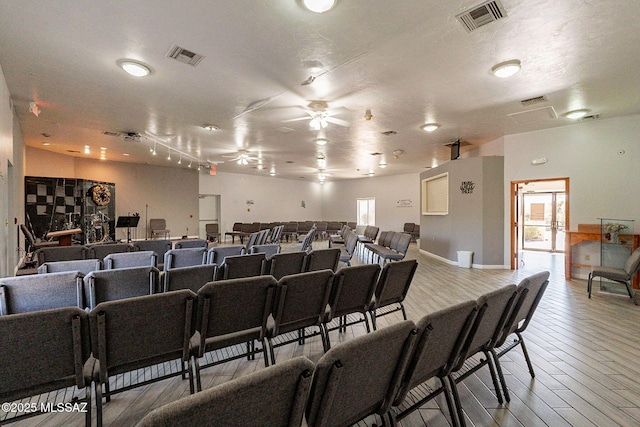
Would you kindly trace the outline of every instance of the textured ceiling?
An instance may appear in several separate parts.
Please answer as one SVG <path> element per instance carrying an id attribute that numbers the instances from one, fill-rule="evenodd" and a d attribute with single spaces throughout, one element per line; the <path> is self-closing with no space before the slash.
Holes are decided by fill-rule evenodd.
<path id="1" fill-rule="evenodd" d="M 218 171 L 268 175 L 272 168 L 278 177 L 315 180 L 322 171 L 331 180 L 417 172 L 449 160 L 449 149 L 444 145 L 459 138 L 469 143 L 462 152 L 509 134 L 578 123 L 561 115 L 570 110 L 586 108 L 600 119 L 640 113 L 640 0 L 501 0 L 508 16 L 468 33 L 455 16 L 480 1 L 438 1 L 339 0 L 335 8 L 321 15 L 306 11 L 297 0 L 170 1 L 166 0 L 110 1 L 57 1 L 56 5 L 38 0 L 7 0 L 0 3 L 0 61 L 27 145 L 77 156 L 99 158 L 103 146 L 107 161 L 123 161 L 180 167 L 215 162 Z M 323 132 L 310 131 L 309 120 L 288 121 L 308 116 L 306 107 L 314 100 L 325 101 L 336 119 L 350 122 L 349 128 L 330 123 Z M 143 78 L 130 77 L 116 65 L 122 58 L 140 61 L 152 68 L 152 74 Z M 205 56 L 196 67 L 165 57 L 174 44 Z M 498 79 L 489 72 L 496 63 L 519 58 L 523 70 L 508 79 Z M 249 165 L 239 165 L 233 160 L 240 150 L 249 150 Z M 543 95 L 546 101 L 524 106 L 519 101 Z M 428 134 L 419 127 L 430 121 L 442 126 Z M 29 112 L 30 101 L 35 101 L 41 110 L 39 118 Z M 140 134 L 138 141 L 128 141 L 122 136 L 129 132 Z M 321 137 L 329 141 L 322 148 L 314 142 Z M 205 123 L 220 127 L 216 132 L 204 128 Z M 365 120 L 366 109 L 371 109 L 372 120 Z M 103 131 L 116 132 L 119 136 L 104 135 Z M 405 152 L 394 158 L 395 149 Z M 315 76 L 311 85 L 302 83 Z"/>

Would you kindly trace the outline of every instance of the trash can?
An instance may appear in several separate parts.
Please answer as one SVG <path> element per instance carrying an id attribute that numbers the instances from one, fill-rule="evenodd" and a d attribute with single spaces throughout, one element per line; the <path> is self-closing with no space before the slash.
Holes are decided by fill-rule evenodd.
<path id="1" fill-rule="evenodd" d="M 472 266 L 472 262 L 473 252 L 471 251 L 457 251 L 458 259 L 458 266 L 464 268 L 471 268 Z"/>

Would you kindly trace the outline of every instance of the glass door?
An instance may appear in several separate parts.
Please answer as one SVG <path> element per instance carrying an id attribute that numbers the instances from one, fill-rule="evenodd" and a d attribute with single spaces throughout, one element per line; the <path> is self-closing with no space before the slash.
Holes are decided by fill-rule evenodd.
<path id="1" fill-rule="evenodd" d="M 523 244 L 524 250 L 535 250 L 551 252 L 564 252 L 566 194 L 563 192 L 542 192 L 538 193 L 523 193 L 523 200 L 524 217 Z"/>

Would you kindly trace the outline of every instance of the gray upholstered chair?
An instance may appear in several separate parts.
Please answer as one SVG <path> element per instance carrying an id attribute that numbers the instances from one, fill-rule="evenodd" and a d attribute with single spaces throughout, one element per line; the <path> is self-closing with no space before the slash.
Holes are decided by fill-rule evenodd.
<path id="1" fill-rule="evenodd" d="M 277 365 L 227 382 L 194 395 L 186 397 L 158 408 L 148 414 L 138 423 L 136 427 L 163 427 L 172 425 L 215 427 L 250 426 L 265 424 L 276 426 L 301 426 L 311 382 L 314 364 L 303 355 L 281 363 Z"/>
<path id="2" fill-rule="evenodd" d="M 163 291 L 165 292 L 183 289 L 189 289 L 196 292 L 204 285 L 215 280 L 217 269 L 217 265 L 213 264 L 203 264 L 194 266 L 182 267 L 170 269 L 162 273 Z"/>
<path id="3" fill-rule="evenodd" d="M 194 331 L 194 316 L 196 295 L 188 289 L 178 291 L 100 303 L 89 314 L 92 352 L 98 360 L 94 374 L 96 382 L 97 426 L 102 426 L 102 400 L 103 394 L 108 402 L 113 394 L 164 379 L 179 375 L 188 376 L 191 394 L 194 390 L 189 347 L 190 338 Z M 172 361 L 177 362 L 177 369 L 150 369 L 135 382 L 130 375 L 127 381 L 112 381 L 116 388 L 110 386 L 110 377 Z"/>
<path id="4" fill-rule="evenodd" d="M 633 299 L 636 306 L 638 303 L 634 296 L 631 285 L 631 280 L 640 268 L 640 248 L 636 248 L 626 262 L 624 268 L 617 268 L 602 266 L 593 266 L 588 277 L 588 295 L 591 299 L 592 285 L 593 279 L 598 277 L 611 280 L 619 283 L 624 284 L 630 297 Z"/>
<path id="5" fill-rule="evenodd" d="M 89 247 L 87 258 L 94 259 L 104 260 L 105 257 L 110 254 L 130 252 L 133 251 L 133 245 L 126 243 L 109 243 L 103 244 L 93 245 Z"/>
<path id="6" fill-rule="evenodd" d="M 77 271 L 51 273 L 22 276 L 0 279 L 0 315 L 5 315 L 67 307 L 76 307 L 84 309 L 86 305 L 82 288 L 83 274 Z"/>
<path id="7" fill-rule="evenodd" d="M 508 285 L 482 295 L 476 301 L 478 308 L 478 314 L 457 361 L 453 367 L 450 377 L 453 387 L 452 389 L 458 412 L 458 416 L 461 421 L 464 417 L 456 385 L 460 383 L 486 365 L 489 369 L 498 402 L 503 403 L 501 387 L 505 394 L 506 400 L 510 400 L 506 384 L 499 361 L 493 358 L 491 353 L 502 333 L 516 298 L 517 292 L 516 285 Z"/>
<path id="8" fill-rule="evenodd" d="M 296 342 L 304 345 L 306 328 L 318 328 L 318 333 L 312 335 L 320 335 L 324 351 L 328 349 L 323 321 L 327 314 L 329 300 L 333 278 L 333 273 L 330 269 L 321 271 L 309 272 L 286 276 L 282 277 L 278 282 L 273 311 L 273 321 L 267 332 L 267 337 L 271 354 L 272 362 L 275 363 L 275 352 L 273 348 Z M 284 334 L 298 330 L 298 338 L 291 338 Z M 278 336 L 277 342 L 273 341 Z"/>
<path id="9" fill-rule="evenodd" d="M 207 248 L 208 244 L 207 240 L 201 239 L 182 239 L 184 240 L 179 240 L 174 243 L 174 249 L 197 248 Z"/>
<path id="10" fill-rule="evenodd" d="M 337 329 L 341 332 L 345 332 L 347 327 L 364 321 L 367 332 L 371 332 L 367 315 L 374 294 L 381 269 L 378 264 L 366 264 L 364 265 L 346 267 L 342 268 L 335 274 L 332 289 L 330 301 L 330 314 L 325 320 L 328 332 Z M 338 319 L 338 326 L 330 327 L 328 322 Z M 361 318 L 349 320 L 347 316 L 352 315 L 359 314 Z M 330 348 L 330 342 L 329 335 L 327 335 L 327 341 Z"/>
<path id="11" fill-rule="evenodd" d="M 417 343 L 406 373 L 397 394 L 393 400 L 394 412 L 399 420 L 404 418 L 443 392 L 450 417 L 449 424 L 455 427 L 460 425 L 453 397 L 452 385 L 448 377 L 454 364 L 471 329 L 478 310 L 476 301 L 466 301 L 429 314 L 421 318 L 417 324 L 418 334 Z M 434 388 L 432 382 L 427 381 L 438 377 L 440 386 Z"/>
<path id="12" fill-rule="evenodd" d="M 341 251 L 339 248 L 330 248 L 326 249 L 319 249 L 311 251 L 308 255 L 306 271 L 315 271 L 329 269 L 335 272 L 337 269 L 340 261 Z"/>
<path id="13" fill-rule="evenodd" d="M 506 323 L 502 333 L 498 339 L 493 354 L 496 359 L 500 358 L 514 348 L 520 345 L 532 379 L 535 375 L 533 368 L 522 334 L 526 329 L 549 283 L 548 279 L 550 274 L 547 270 L 525 278 L 517 285 L 518 291 L 518 295 L 510 316 Z M 515 334 L 516 338 L 510 341 L 507 339 Z M 506 389 L 505 394 L 508 398 L 508 392 Z"/>
<path id="14" fill-rule="evenodd" d="M 83 245 L 74 245 L 70 246 L 47 247 L 38 249 L 34 254 L 34 258 L 38 260 L 38 266 L 48 262 L 65 261 L 87 259 L 88 257 L 88 248 Z"/>
<path id="15" fill-rule="evenodd" d="M 400 384 L 412 353 L 417 332 L 413 321 L 405 321 L 366 335 L 358 337 L 329 350 L 317 363 L 313 378 L 306 414 L 306 419 L 309 427 L 335 427 L 351 425 L 373 414 L 377 414 L 385 421 L 383 425 L 394 425 L 393 421 L 389 423 L 386 422 L 396 390 Z"/>
<path id="16" fill-rule="evenodd" d="M 372 320 L 373 328 L 377 329 L 376 318 L 400 310 L 402 311 L 403 317 L 406 321 L 407 317 L 403 303 L 410 286 L 417 267 L 417 260 L 406 260 L 385 265 L 380 275 L 369 311 Z"/>
<path id="17" fill-rule="evenodd" d="M 157 254 L 152 251 L 134 251 L 136 252 L 112 253 L 104 257 L 103 261 L 105 269 L 113 269 L 137 267 L 150 266 L 157 267 Z"/>
<path id="18" fill-rule="evenodd" d="M 219 226 L 217 223 L 208 223 L 210 224 L 205 224 L 205 228 L 206 240 L 208 241 L 215 242 L 213 241 L 218 242 L 220 241 L 220 237 Z"/>
<path id="19" fill-rule="evenodd" d="M 353 231 L 349 230 L 345 234 L 344 240 L 345 244 L 343 248 L 340 249 L 340 254 L 339 261 L 349 266 L 351 265 L 351 260 L 356 251 L 356 249 L 358 242 L 358 236 Z"/>
<path id="20" fill-rule="evenodd" d="M 91 309 L 95 308 L 101 302 L 117 300 L 153 294 L 159 291 L 159 271 L 154 267 L 135 267 L 131 268 L 98 271 L 90 273 L 84 277 L 84 290 L 87 301 L 87 306 Z"/>
<path id="21" fill-rule="evenodd" d="M 90 375 L 84 375 L 84 372 L 92 372 L 95 361 L 91 356 L 87 313 L 76 307 L 64 308 L 4 316 L 0 316 L 0 335 L 2 339 L 2 350 L 0 356 L 0 401 L 9 403 L 16 401 L 28 407 L 33 404 L 40 410 L 41 404 L 50 403 L 54 409 L 58 403 L 86 403 L 85 426 L 91 427 L 91 412 L 92 400 Z M 28 411 L 20 413 L 10 413 L 3 409 L 3 424 L 40 414 L 40 412 Z M 69 414 L 71 423 L 76 415 Z M 35 398 L 31 401 L 27 400 L 31 397 Z"/>
<path id="22" fill-rule="evenodd" d="M 173 249 L 166 252 L 165 254 L 163 267 L 164 271 L 174 268 L 205 264 L 206 258 L 206 248 L 200 247 L 196 248 Z"/>
<path id="23" fill-rule="evenodd" d="M 242 223 L 238 222 L 235 222 L 232 228 L 232 231 L 226 232 L 225 233 L 225 242 L 228 235 L 232 237 L 232 245 L 235 241 L 235 237 L 237 236 L 239 237 L 242 232 Z"/>
<path id="24" fill-rule="evenodd" d="M 254 254 L 252 253 L 264 253 L 267 259 L 270 259 L 272 256 L 281 252 L 281 246 L 278 244 L 264 244 L 260 245 L 253 245 L 248 253 Z"/>
<path id="25" fill-rule="evenodd" d="M 268 261 L 268 266 L 264 271 L 267 272 L 278 280 L 287 275 L 296 274 L 304 272 L 307 258 L 307 253 L 302 251 L 296 252 L 286 252 L 273 255 Z"/>
<path id="26" fill-rule="evenodd" d="M 248 278 L 225 280 L 209 283 L 199 289 L 196 328 L 197 332 L 191 340 L 192 350 L 195 360 L 195 371 L 198 391 L 201 391 L 200 369 L 244 357 L 253 358 L 256 354 L 263 353 L 265 367 L 270 365 L 265 339 L 268 319 L 272 306 L 277 282 L 270 276 L 258 276 Z M 241 344 L 247 344 L 247 352 L 225 352 L 226 356 L 210 357 L 206 353 Z M 255 341 L 259 342 L 259 346 L 255 347 Z"/>
<path id="27" fill-rule="evenodd" d="M 227 256 L 232 256 L 241 255 L 245 253 L 244 246 L 238 245 L 232 246 L 220 246 L 211 248 L 207 252 L 206 259 L 206 263 L 213 264 L 222 265 L 224 261 Z"/>
<path id="28" fill-rule="evenodd" d="M 164 260 L 164 256 L 166 252 L 172 249 L 172 242 L 169 240 L 162 240 L 153 239 L 149 240 L 142 240 L 134 242 L 133 246 L 135 251 L 154 251 L 157 255 L 157 268 L 163 271 Z"/>
<path id="29" fill-rule="evenodd" d="M 150 237 L 153 238 L 157 238 L 162 234 L 164 239 L 170 238 L 170 230 L 166 226 L 166 219 L 149 219 L 149 223 Z"/>
<path id="30" fill-rule="evenodd" d="M 87 274 L 93 271 L 98 271 L 102 269 L 102 261 L 95 259 L 88 259 L 84 260 L 77 260 L 65 261 L 47 262 L 39 266 L 37 270 L 37 274 L 42 274 L 58 272 L 73 271 L 78 271 L 86 275 Z"/>
<path id="31" fill-rule="evenodd" d="M 265 253 L 261 252 L 257 252 L 257 253 L 233 256 L 227 256 L 224 261 L 218 268 L 223 271 L 217 275 L 223 274 L 222 275 L 223 280 L 259 276 L 264 274 L 266 260 Z"/>

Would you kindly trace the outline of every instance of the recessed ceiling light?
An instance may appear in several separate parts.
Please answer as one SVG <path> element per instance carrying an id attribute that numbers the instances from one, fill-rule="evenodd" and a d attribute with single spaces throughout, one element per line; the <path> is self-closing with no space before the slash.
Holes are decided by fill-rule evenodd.
<path id="1" fill-rule="evenodd" d="M 433 123 L 428 123 L 424 125 L 420 128 L 427 132 L 432 132 L 439 128 L 440 126 L 439 124 Z"/>
<path id="2" fill-rule="evenodd" d="M 375 172 L 371 171 L 369 171 L 368 174 L 368 176 L 374 176 L 375 174 Z"/>
<path id="3" fill-rule="evenodd" d="M 387 163 L 385 162 L 380 162 L 379 165 L 380 168 L 385 168 L 387 167 Z"/>
<path id="4" fill-rule="evenodd" d="M 124 154 L 122 155 L 127 157 L 131 155 L 128 153 L 122 153 Z"/>
<path id="5" fill-rule="evenodd" d="M 303 0 L 304 6 L 311 11 L 317 13 L 322 13 L 327 11 L 333 8 L 336 4 L 336 0 Z"/>
<path id="6" fill-rule="evenodd" d="M 503 78 L 509 77 L 517 73 L 521 68 L 521 64 L 520 60 L 514 59 L 516 60 L 511 60 L 500 63 L 494 66 L 491 70 L 496 77 Z"/>
<path id="7" fill-rule="evenodd" d="M 85 145 L 84 148 L 84 154 L 90 154 L 90 147 L 89 145 Z"/>
<path id="8" fill-rule="evenodd" d="M 42 145 L 45 146 L 49 146 L 52 144 L 48 142 L 42 142 Z"/>
<path id="9" fill-rule="evenodd" d="M 216 131 L 220 129 L 218 126 L 210 124 L 206 124 L 202 127 L 210 131 Z"/>
<path id="10" fill-rule="evenodd" d="M 316 141 L 316 144 L 321 146 L 326 145 L 328 141 L 326 139 L 322 138 L 318 138 Z"/>
<path id="11" fill-rule="evenodd" d="M 273 170 L 271 170 L 269 174 L 271 176 L 275 176 L 276 174 L 277 173 Z"/>
<path id="12" fill-rule="evenodd" d="M 564 113 L 563 115 L 568 118 L 576 120 L 577 119 L 583 118 L 585 115 L 591 111 L 588 109 L 576 109 L 578 110 L 574 110 Z"/>
<path id="13" fill-rule="evenodd" d="M 152 72 L 149 67 L 141 63 L 133 61 L 126 60 L 119 62 L 119 66 L 125 71 L 131 75 L 137 77 L 143 77 L 148 75 Z"/>

